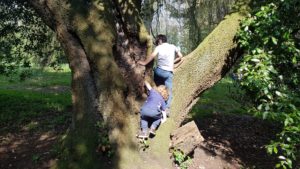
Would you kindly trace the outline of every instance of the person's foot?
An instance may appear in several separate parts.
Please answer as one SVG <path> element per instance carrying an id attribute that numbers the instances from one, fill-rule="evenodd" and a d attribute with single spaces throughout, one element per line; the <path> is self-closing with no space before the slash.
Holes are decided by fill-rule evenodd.
<path id="1" fill-rule="evenodd" d="M 147 132 L 145 132 L 141 131 L 137 136 L 138 138 L 143 139 L 147 139 L 148 137 L 148 136 Z"/>
<path id="2" fill-rule="evenodd" d="M 156 134 L 156 129 L 152 128 L 151 128 L 149 132 L 151 135 L 155 136 Z"/>

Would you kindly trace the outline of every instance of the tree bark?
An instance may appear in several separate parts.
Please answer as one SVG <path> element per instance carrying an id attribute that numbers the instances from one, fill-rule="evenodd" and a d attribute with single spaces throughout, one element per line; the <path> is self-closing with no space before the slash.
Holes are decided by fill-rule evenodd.
<path id="1" fill-rule="evenodd" d="M 186 55 L 185 60 L 179 68 L 175 71 L 174 82 L 174 96 L 172 110 L 178 113 L 182 116 L 177 120 L 179 126 L 183 119 L 190 109 L 196 103 L 199 98 L 199 94 L 213 86 L 217 82 L 227 73 L 236 60 L 240 55 L 240 51 L 238 47 L 236 42 L 235 35 L 239 26 L 239 22 L 243 17 L 238 13 L 234 13 L 226 16 L 224 20 L 220 22 L 216 28 L 204 39 L 198 47 L 187 56 Z"/>
<path id="2" fill-rule="evenodd" d="M 31 0 L 29 2 L 49 27 L 56 32 L 57 36 L 65 51 L 72 71 L 73 122 L 66 145 L 70 148 L 68 165 L 57 165 L 62 168 L 101 168 L 134 169 L 150 168 L 154 169 L 171 168 L 172 163 L 169 157 L 168 146 L 170 141 L 169 134 L 177 125 L 173 122 L 181 122 L 179 117 L 183 117 L 202 91 L 210 87 L 223 76 L 225 72 L 232 64 L 235 59 L 233 55 L 235 47 L 233 40 L 240 19 L 239 15 L 232 15 L 219 26 L 194 52 L 187 56 L 180 68 L 175 72 L 174 85 L 174 97 L 172 105 L 172 117 L 159 128 L 157 136 L 150 142 L 150 149 L 145 152 L 138 152 L 138 142 L 135 136 L 139 129 L 139 109 L 142 103 L 144 90 L 143 81 L 151 78 L 151 65 L 146 68 L 135 63 L 139 60 L 143 60 L 151 50 L 151 40 L 139 16 L 140 1 L 106 0 L 93 1 L 77 0 L 68 1 L 50 0 Z M 106 136 L 110 141 L 109 145 L 96 141 Z M 101 146 L 100 155 L 96 153 L 99 143 Z M 109 153 L 115 152 L 113 157 L 105 156 Z"/>
<path id="3" fill-rule="evenodd" d="M 190 155 L 194 150 L 197 146 L 199 146 L 204 139 L 199 130 L 195 122 L 193 121 L 190 122 L 184 125 L 172 132 L 170 136 L 172 141 L 170 142 L 172 143 L 170 148 L 175 150 L 179 150 L 186 155 Z"/>

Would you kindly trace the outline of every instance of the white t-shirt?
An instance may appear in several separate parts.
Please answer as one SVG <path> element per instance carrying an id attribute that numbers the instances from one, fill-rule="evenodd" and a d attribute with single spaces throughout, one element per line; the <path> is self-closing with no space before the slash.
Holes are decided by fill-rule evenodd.
<path id="1" fill-rule="evenodd" d="M 174 45 L 167 43 L 162 43 L 162 44 L 156 47 L 154 51 L 156 51 L 158 53 L 157 66 L 158 67 L 164 70 L 171 71 L 173 71 L 174 66 L 174 62 L 176 53 L 180 51 L 179 48 Z"/>

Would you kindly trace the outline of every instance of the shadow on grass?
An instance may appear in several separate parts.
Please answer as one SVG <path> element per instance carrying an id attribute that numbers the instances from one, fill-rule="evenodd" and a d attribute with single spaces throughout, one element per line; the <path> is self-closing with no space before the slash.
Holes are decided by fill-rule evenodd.
<path id="1" fill-rule="evenodd" d="M 1 129 L 6 126 L 11 128 L 12 126 L 21 124 L 28 123 L 34 120 L 44 120 L 50 123 L 61 123 L 68 117 L 65 112 L 69 112 L 70 117 L 71 102 L 71 98 L 70 93 L 58 94 L 53 94 L 43 93 L 28 91 L 4 90 L 0 90 L 1 95 L 0 96 L 0 113 Z M 57 117 L 54 120 L 53 117 Z"/>
<path id="2" fill-rule="evenodd" d="M 0 90 L 0 164 L 0 168 L 50 168 L 55 163 L 55 159 L 59 153 L 58 146 L 58 142 L 61 136 L 65 134 L 67 129 L 71 122 L 71 98 L 70 93 L 56 94 L 44 93 L 20 90 Z"/>
<path id="3" fill-rule="evenodd" d="M 225 160 L 229 162 L 235 159 L 239 159 L 236 161 L 240 161 L 241 165 L 247 168 L 256 168 L 260 169 L 273 168 L 278 160 L 273 156 L 268 155 L 265 148 L 265 145 L 269 144 L 272 139 L 275 139 L 276 133 L 280 132 L 280 126 L 250 116 L 242 115 L 229 115 L 216 114 L 204 119 L 197 119 L 196 123 L 202 135 L 205 139 L 204 144 L 205 150 L 213 155 L 219 154 L 216 152 L 221 152 L 226 158 Z"/>
<path id="4" fill-rule="evenodd" d="M 220 112 L 223 114 L 248 114 L 247 112 L 247 108 L 251 103 L 248 102 L 249 98 L 248 99 L 246 95 L 245 97 L 245 93 L 231 77 L 227 76 L 224 78 L 211 88 L 203 93 L 200 97 L 200 99 L 197 104 L 193 107 L 190 113 L 191 116 L 197 119 L 202 118 L 209 116 L 215 112 Z"/>
<path id="5" fill-rule="evenodd" d="M 280 131 L 280 126 L 251 116 L 247 111 L 247 110 L 251 103 L 243 91 L 234 80 L 227 76 L 212 88 L 202 94 L 199 101 L 192 109 L 190 113 L 191 117 L 196 123 L 201 133 L 205 140 L 201 148 L 213 156 L 220 154 L 226 158 L 224 160 L 230 163 L 232 161 L 238 161 L 243 166 L 247 168 L 257 168 L 261 169 L 270 168 L 274 168 L 276 162 L 276 158 L 268 155 L 264 146 L 270 143 L 271 139 L 275 139 L 276 134 Z"/>

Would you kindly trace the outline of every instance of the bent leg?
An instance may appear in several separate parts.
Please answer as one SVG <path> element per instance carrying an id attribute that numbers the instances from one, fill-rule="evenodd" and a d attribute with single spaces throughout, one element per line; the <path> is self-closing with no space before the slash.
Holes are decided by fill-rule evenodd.
<path id="1" fill-rule="evenodd" d="M 148 121 L 147 117 L 143 116 L 141 116 L 141 123 L 140 121 L 141 125 L 141 128 L 142 132 L 146 133 L 148 129 Z"/>
<path id="2" fill-rule="evenodd" d="M 168 71 L 162 70 L 164 69 L 156 68 L 154 71 L 154 81 L 157 86 L 161 85 L 165 85 L 165 82 L 169 75 L 168 76 Z"/>
<path id="3" fill-rule="evenodd" d="M 151 129 L 155 129 L 156 130 L 160 124 L 161 122 L 161 118 L 157 119 L 155 119 L 151 125 Z"/>

